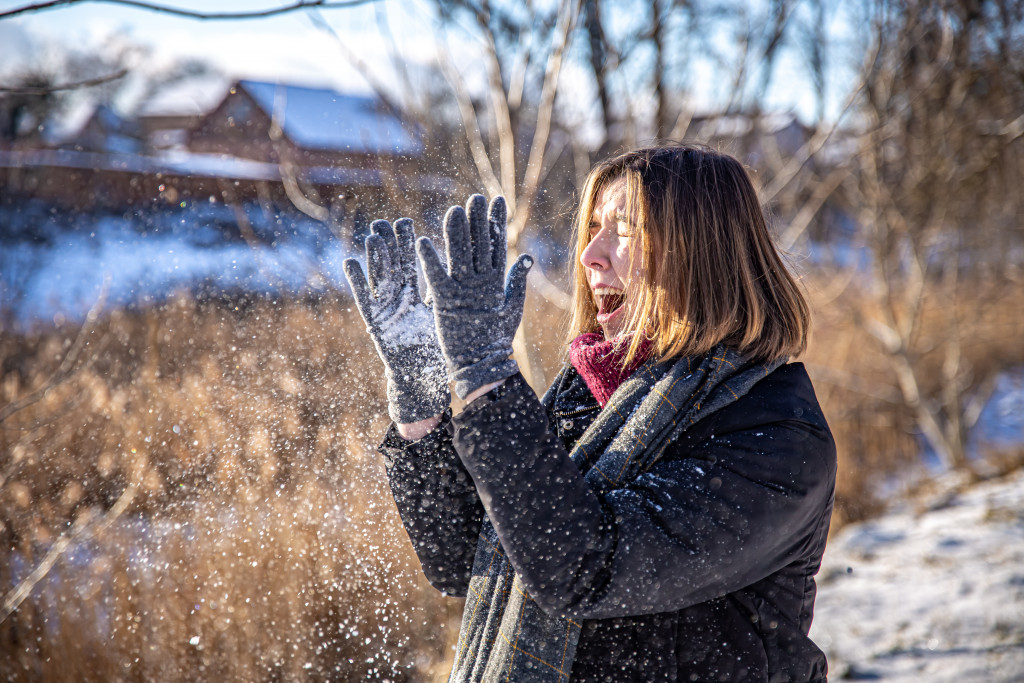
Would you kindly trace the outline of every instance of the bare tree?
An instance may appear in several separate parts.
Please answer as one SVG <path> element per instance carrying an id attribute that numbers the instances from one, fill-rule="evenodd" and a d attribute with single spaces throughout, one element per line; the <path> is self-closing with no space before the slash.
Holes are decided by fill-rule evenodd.
<path id="1" fill-rule="evenodd" d="M 1022 227 L 1020 221 L 1024 205 L 1019 186 L 1024 156 L 1024 50 L 1021 43 L 1024 2 L 986 3 L 955 0 L 935 2 L 876 3 L 869 12 L 871 38 L 879 47 L 878 59 L 870 66 L 859 108 L 863 126 L 854 160 L 855 179 L 849 186 L 859 210 L 858 221 L 872 255 L 871 284 L 855 313 L 884 353 L 912 423 L 946 468 L 967 466 L 966 439 L 1000 371 L 1008 364 L 1024 362 L 1019 344 L 990 343 L 988 352 L 977 353 L 985 345 L 979 334 L 1021 338 L 1020 312 L 1004 309 L 1020 304 Z"/>
<path id="2" fill-rule="evenodd" d="M 495 5 L 464 0 L 438 0 L 434 6 L 441 35 L 436 73 L 443 75 L 443 84 L 428 77 L 413 88 L 405 65 L 397 59 L 396 41 L 385 22 L 381 22 L 382 33 L 390 44 L 394 70 L 405 88 L 401 102 L 393 95 L 395 89 L 377 78 L 369 65 L 335 34 L 339 48 L 389 106 L 411 120 L 427 144 L 429 164 L 446 157 L 459 194 L 482 191 L 492 196 L 502 194 L 509 207 L 508 248 L 513 259 L 526 246 L 539 199 L 551 203 L 551 195 L 541 196 L 554 162 L 559 158 L 568 139 L 551 135 L 558 125 L 555 106 L 560 74 L 574 35 L 580 11 L 580 0 L 561 0 L 553 5 Z M 535 267 L 529 280 L 534 291 L 560 309 L 568 307 L 568 295 L 548 279 L 541 268 Z M 520 333 L 514 345 L 528 381 L 538 387 L 544 380 L 538 365 L 536 350 Z M 468 69 L 449 52 L 444 41 L 472 43 L 480 55 Z M 470 87 L 476 75 L 471 69 L 481 66 L 483 85 L 481 89 Z M 318 22 L 326 31 L 334 32 L 325 22 Z"/>

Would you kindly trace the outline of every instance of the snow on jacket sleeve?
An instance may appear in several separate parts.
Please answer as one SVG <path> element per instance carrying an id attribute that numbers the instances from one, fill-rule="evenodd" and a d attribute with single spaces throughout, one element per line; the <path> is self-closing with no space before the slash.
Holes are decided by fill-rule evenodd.
<path id="1" fill-rule="evenodd" d="M 756 395 L 758 388 L 684 434 L 654 466 L 629 485 L 600 495 L 591 490 L 547 421 L 546 414 L 529 387 L 519 375 L 454 418 L 454 448 L 472 476 L 484 506 L 511 561 L 533 599 L 547 612 L 586 620 L 678 610 L 741 589 L 797 561 L 812 564 L 828 522 L 835 471 L 835 449 L 808 382 L 775 385 L 770 395 Z"/>
<path id="2" fill-rule="evenodd" d="M 462 597 L 466 595 L 483 514 L 483 510 L 472 481 L 453 449 L 447 416 L 443 423 L 418 441 L 405 441 L 398 433 L 393 423 L 379 448 L 385 459 L 390 487 L 402 520 L 426 577 L 435 588 L 447 594 Z"/>

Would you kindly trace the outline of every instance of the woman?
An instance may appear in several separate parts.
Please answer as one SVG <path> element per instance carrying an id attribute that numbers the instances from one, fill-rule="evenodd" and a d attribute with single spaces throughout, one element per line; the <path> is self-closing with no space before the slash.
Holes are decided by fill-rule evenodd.
<path id="1" fill-rule="evenodd" d="M 807 304 L 774 248 L 750 178 L 735 159 L 698 145 L 642 148 L 596 166 L 588 178 L 577 221 L 575 286 L 569 361 L 540 401 L 510 361 L 511 341 L 521 316 L 529 256 L 515 262 L 502 289 L 505 260 L 505 206 L 497 197 L 487 211 L 480 195 L 445 215 L 446 267 L 426 238 L 417 243 L 433 311 L 417 296 L 411 223 L 377 221 L 367 242 L 369 284 L 355 261 L 345 264 L 357 301 L 387 368 L 389 409 L 395 422 L 381 445 L 395 499 L 426 576 L 442 592 L 467 597 L 451 681 L 824 681 L 826 658 L 807 636 L 831 511 L 836 467 L 834 443 L 802 364 L 784 362 L 806 346 Z M 443 363 L 467 407 L 452 418 Z"/>

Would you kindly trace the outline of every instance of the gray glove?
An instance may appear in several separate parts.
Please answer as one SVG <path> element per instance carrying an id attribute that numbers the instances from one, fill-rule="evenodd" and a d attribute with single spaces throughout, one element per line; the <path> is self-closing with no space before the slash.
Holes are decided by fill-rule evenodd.
<path id="1" fill-rule="evenodd" d="M 365 245 L 369 285 L 357 259 L 346 259 L 343 266 L 357 305 L 385 367 L 387 382 L 388 413 L 396 423 L 411 423 L 443 413 L 449 406 L 451 400 L 443 358 L 438 344 L 432 312 L 422 301 L 417 289 L 416 267 L 413 244 L 415 238 L 411 219 L 405 218 L 396 221 L 394 228 L 385 220 L 374 221 L 371 226 L 372 234 L 366 238 Z"/>
<path id="2" fill-rule="evenodd" d="M 509 377 L 518 371 L 518 364 L 511 359 L 513 338 L 521 320 L 525 296 L 526 276 L 533 263 L 531 256 L 522 255 L 511 268 L 503 289 L 502 284 L 506 261 L 506 205 L 502 196 L 495 197 L 488 210 L 483 195 L 472 195 L 465 210 L 457 206 L 449 209 L 443 222 L 448 264 L 447 271 L 430 240 L 422 237 L 417 242 L 417 248 L 432 301 L 438 336 L 450 376 L 455 382 L 455 393 L 462 399 L 481 386 Z"/>

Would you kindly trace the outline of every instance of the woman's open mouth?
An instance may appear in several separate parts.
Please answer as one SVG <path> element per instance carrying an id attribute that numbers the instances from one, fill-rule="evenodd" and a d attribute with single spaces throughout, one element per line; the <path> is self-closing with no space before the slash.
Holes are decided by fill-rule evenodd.
<path id="1" fill-rule="evenodd" d="M 608 320 L 622 308 L 625 301 L 625 295 L 622 290 L 607 288 L 598 288 L 593 291 L 594 300 L 597 307 L 597 321 L 602 324 Z"/>
<path id="2" fill-rule="evenodd" d="M 599 314 L 610 314 L 622 306 L 625 301 L 625 297 L 621 292 L 602 295 L 597 295 L 596 300 Z"/>

